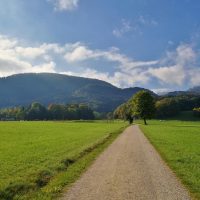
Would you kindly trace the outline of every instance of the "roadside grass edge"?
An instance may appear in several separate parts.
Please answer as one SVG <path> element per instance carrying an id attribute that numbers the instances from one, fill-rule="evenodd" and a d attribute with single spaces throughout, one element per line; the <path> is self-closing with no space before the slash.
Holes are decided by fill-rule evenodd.
<path id="1" fill-rule="evenodd" d="M 30 183 L 22 183 L 11 185 L 3 191 L 0 191 L 0 199 L 5 200 L 10 200 L 15 199 L 26 200 L 30 199 L 37 200 L 46 200 L 55 199 L 61 196 L 63 191 L 66 191 L 72 183 L 74 183 L 87 169 L 90 166 L 100 153 L 102 153 L 121 133 L 129 126 L 125 124 L 125 126 L 116 131 L 110 133 L 105 137 L 93 144 L 84 149 L 82 152 L 73 157 L 64 159 L 65 160 L 60 161 L 60 166 L 54 171 L 56 172 L 51 172 L 47 170 L 42 171 L 38 174 L 37 178 L 34 182 L 34 184 Z"/>
<path id="2" fill-rule="evenodd" d="M 137 123 L 138 126 L 139 124 L 139 127 L 142 132 L 155 149 L 161 157 L 166 165 L 167 165 L 172 172 L 176 177 L 180 183 L 184 186 L 190 196 L 193 200 L 197 200 L 199 199 L 193 192 L 189 184 L 185 181 L 184 180 L 181 176 L 181 174 L 176 171 L 176 169 L 172 166 L 167 158 L 163 152 L 162 154 L 162 152 L 158 147 L 148 135 L 149 134 L 146 134 L 144 129 L 143 128 L 141 123 Z"/>

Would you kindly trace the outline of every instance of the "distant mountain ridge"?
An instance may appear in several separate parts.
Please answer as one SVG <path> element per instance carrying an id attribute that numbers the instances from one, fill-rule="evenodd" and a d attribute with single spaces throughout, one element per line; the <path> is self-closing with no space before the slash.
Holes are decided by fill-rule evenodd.
<path id="1" fill-rule="evenodd" d="M 196 86 L 194 87 L 189 89 L 188 91 L 191 92 L 199 93 L 200 95 L 200 86 Z"/>
<path id="2" fill-rule="evenodd" d="M 200 86 L 196 86 L 196 87 L 191 88 L 185 91 L 176 91 L 170 92 L 164 95 L 165 96 L 174 96 L 189 95 L 200 95 Z"/>
<path id="3" fill-rule="evenodd" d="M 33 73 L 28 73 L 26 74 L 20 74 L 14 75 L 4 78 L 0 78 L 0 107 L 10 107 L 22 105 L 24 106 L 29 104 L 35 101 L 37 101 L 45 105 L 52 103 L 70 104 L 73 103 L 87 103 L 93 109 L 100 112 L 108 112 L 114 110 L 116 107 L 125 102 L 133 95 L 137 92 L 141 90 L 146 90 L 146 89 L 137 87 L 124 89 L 118 88 L 107 82 L 95 79 L 84 78 L 65 75 L 60 74 L 46 73 L 35 74 Z"/>

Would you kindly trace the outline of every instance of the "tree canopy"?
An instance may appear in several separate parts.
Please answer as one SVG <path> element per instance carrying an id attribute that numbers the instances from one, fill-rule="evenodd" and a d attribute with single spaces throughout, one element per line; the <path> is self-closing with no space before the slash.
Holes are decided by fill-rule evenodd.
<path id="1" fill-rule="evenodd" d="M 83 104 L 69 104 L 65 105 L 57 104 L 50 104 L 47 108 L 43 105 L 37 102 L 33 102 L 33 103 L 26 107 L 18 107 L 1 109 L 0 112 L 0 119 L 3 120 L 77 120 L 81 119 L 86 120 L 91 120 L 95 118 L 94 115 L 93 110 L 88 107 L 87 105 Z"/>
<path id="2" fill-rule="evenodd" d="M 200 95 L 196 94 L 196 95 L 192 94 L 175 96 L 154 96 L 153 97 L 151 93 L 147 94 L 144 93 L 149 93 L 146 91 L 141 91 L 143 92 L 139 92 L 130 99 L 125 103 L 117 107 L 117 108 L 114 112 L 114 117 L 116 118 L 132 121 L 128 120 L 135 117 L 137 118 L 138 117 L 144 119 L 144 117 L 141 117 L 147 112 L 144 112 L 144 108 L 148 110 L 152 109 L 151 112 L 153 115 L 146 116 L 146 120 L 148 118 L 152 118 L 152 116 L 155 116 L 155 118 L 160 119 L 165 119 L 173 117 L 178 117 L 181 112 L 186 111 L 193 111 L 194 115 L 196 117 L 200 116 L 200 110 L 199 112 L 200 102 Z M 149 104 L 151 104 L 150 108 L 151 109 L 148 108 Z M 155 106 L 153 105 L 155 100 Z"/>
<path id="3" fill-rule="evenodd" d="M 146 120 L 149 119 L 150 119 L 154 116 L 155 112 L 155 102 L 153 97 L 149 92 L 145 91 L 140 91 L 134 95 L 132 100 L 130 101 L 133 103 L 129 104 L 133 106 L 133 115 L 143 119 L 146 126 L 147 123 Z"/>
<path id="4" fill-rule="evenodd" d="M 121 105 L 114 111 L 114 118 L 116 118 L 117 120 L 117 118 L 125 120 L 128 120 L 130 124 L 133 122 L 133 106 L 132 106 L 130 101 L 128 101 L 128 102 Z"/>

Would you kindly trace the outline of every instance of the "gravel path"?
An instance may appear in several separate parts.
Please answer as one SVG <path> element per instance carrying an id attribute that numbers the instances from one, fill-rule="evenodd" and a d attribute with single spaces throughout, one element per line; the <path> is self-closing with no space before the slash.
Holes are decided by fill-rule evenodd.
<path id="1" fill-rule="evenodd" d="M 140 130 L 138 126 L 131 126 L 124 131 L 97 159 L 89 169 L 83 175 L 67 192 L 62 198 L 62 200 L 189 200 L 190 198 L 187 192 L 164 162 L 159 155 Z"/>

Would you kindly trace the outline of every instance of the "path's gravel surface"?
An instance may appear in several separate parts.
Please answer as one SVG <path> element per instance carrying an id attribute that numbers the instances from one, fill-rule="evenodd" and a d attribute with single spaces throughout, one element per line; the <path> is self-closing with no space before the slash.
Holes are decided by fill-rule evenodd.
<path id="1" fill-rule="evenodd" d="M 162 160 L 159 155 L 153 147 L 148 141 L 138 127 L 139 126 L 131 126 L 125 130 L 125 132 L 121 135 L 102 153 L 87 171 L 68 191 L 62 198 L 64 200 L 190 200 L 188 193 L 180 183 L 175 176 Z"/>

